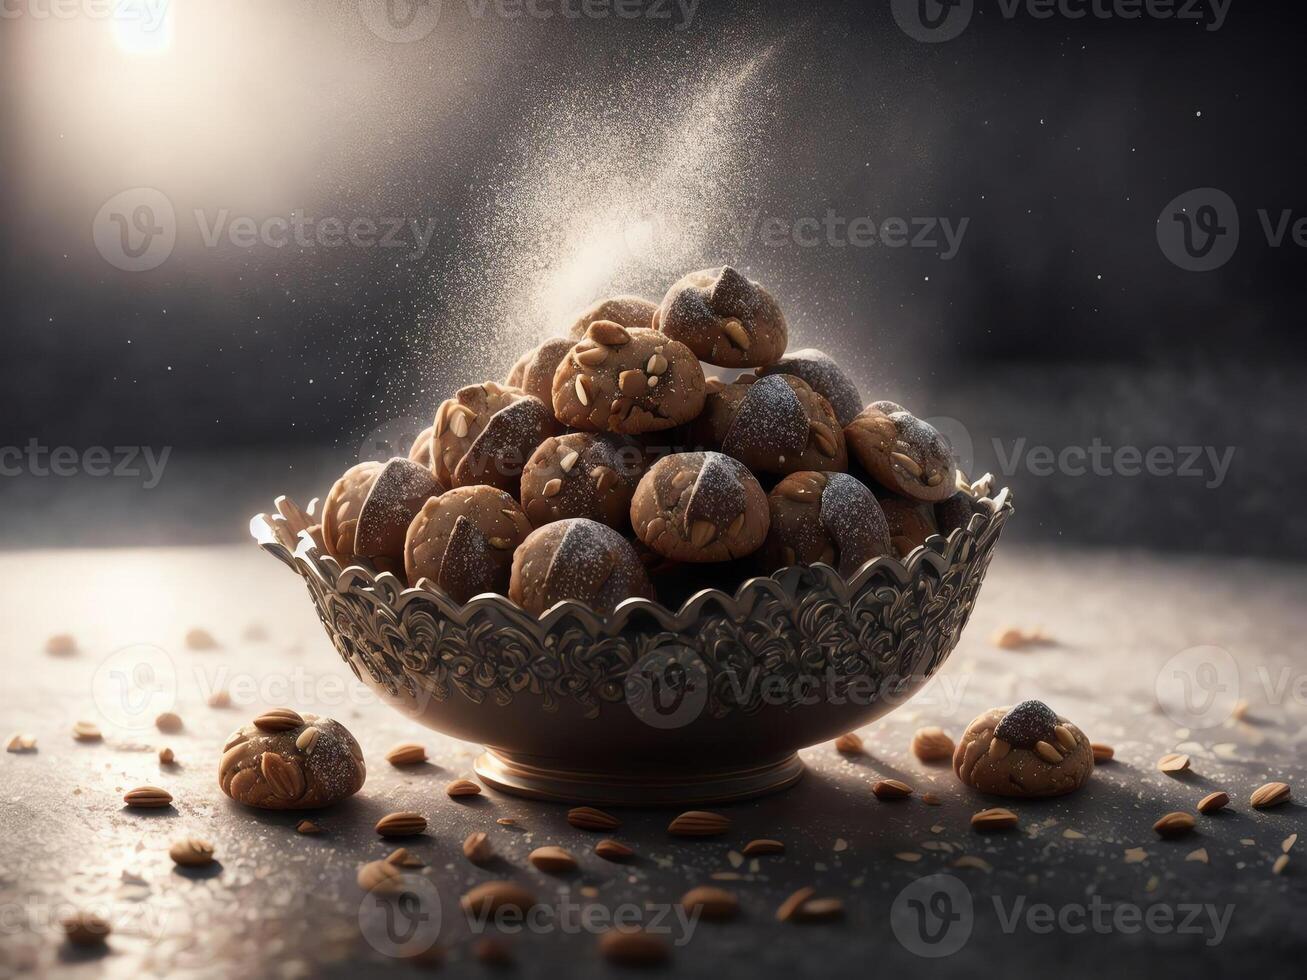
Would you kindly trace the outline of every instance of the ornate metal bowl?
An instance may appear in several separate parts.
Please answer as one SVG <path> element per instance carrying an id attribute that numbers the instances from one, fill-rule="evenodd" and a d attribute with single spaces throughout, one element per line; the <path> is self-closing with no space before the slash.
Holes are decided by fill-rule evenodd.
<path id="1" fill-rule="evenodd" d="M 677 609 L 634 597 L 603 617 L 579 602 L 563 602 L 536 618 L 502 596 L 487 594 L 460 605 L 425 579 L 412 588 L 394 576 L 356 565 L 343 567 L 321 549 L 310 532 L 316 501 L 307 513 L 282 497 L 276 514 L 254 517 L 250 530 L 260 545 L 302 576 L 328 635 L 354 673 L 389 703 L 432 728 L 488 747 L 475 764 L 478 775 L 492 787 L 530 797 L 599 804 L 681 805 L 745 798 L 789 786 L 804 772 L 795 751 L 866 724 L 906 700 L 935 673 L 954 648 L 969 617 L 1002 528 L 1013 511 L 1008 491 L 973 498 L 975 512 L 966 527 L 932 537 L 902 561 L 878 557 L 847 581 L 828 565 L 798 566 L 744 582 L 733 595 L 713 589 L 698 592 Z"/>

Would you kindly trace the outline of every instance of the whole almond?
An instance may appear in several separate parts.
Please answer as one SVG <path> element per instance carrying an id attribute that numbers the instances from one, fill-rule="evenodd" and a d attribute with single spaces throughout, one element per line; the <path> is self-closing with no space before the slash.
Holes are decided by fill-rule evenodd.
<path id="1" fill-rule="evenodd" d="M 269 733 L 274 733 L 286 731 L 302 726 L 304 722 L 302 717 L 296 712 L 289 708 L 282 707 L 272 709 L 254 719 L 253 724 L 262 731 Z"/>
<path id="2" fill-rule="evenodd" d="M 181 717 L 174 712 L 168 711 L 160 714 L 156 717 L 155 722 L 156 728 L 160 731 L 166 733 L 176 733 L 181 731 L 183 727 L 183 723 Z"/>
<path id="3" fill-rule="evenodd" d="M 734 344 L 742 349 L 746 350 L 751 346 L 751 341 L 747 331 L 739 320 L 735 319 L 728 319 L 723 326 L 723 330 Z"/>
<path id="4" fill-rule="evenodd" d="M 425 831 L 427 824 L 426 818 L 416 812 L 408 811 L 401 811 L 388 814 L 382 817 L 375 826 L 375 832 L 384 837 L 400 837 L 417 835 Z"/>
<path id="5" fill-rule="evenodd" d="M 567 815 L 567 822 L 576 828 L 587 830 L 608 831 L 616 829 L 622 825 L 617 818 L 606 812 L 592 807 L 583 806 L 570 809 Z"/>
<path id="6" fill-rule="evenodd" d="M 682 896 L 680 903 L 686 910 L 692 913 L 697 910 L 700 918 L 709 921 L 725 921 L 735 918 L 739 911 L 739 903 L 737 897 L 731 892 L 715 886 L 700 886 L 690 890 Z"/>
<path id="7" fill-rule="evenodd" d="M 724 834 L 730 829 L 731 821 L 723 815 L 707 811 L 690 810 L 683 813 L 674 818 L 668 826 L 668 832 L 676 836 L 689 837 L 697 837 L 716 836 Z"/>
<path id="8" fill-rule="evenodd" d="M 106 920 L 91 912 L 79 911 L 61 920 L 61 925 L 69 942 L 74 945 L 88 947 L 104 943 L 111 931 L 111 926 Z"/>
<path id="9" fill-rule="evenodd" d="M 669 950 L 666 942 L 661 937 L 641 930 L 627 929 L 613 929 L 603 934 L 598 941 L 599 949 L 604 958 L 615 964 L 627 966 L 649 966 L 665 962 L 669 957 Z"/>
<path id="10" fill-rule="evenodd" d="M 301 834 L 311 835 L 321 833 L 323 829 L 313 821 L 306 819 L 301 819 L 296 826 L 296 831 Z"/>
<path id="11" fill-rule="evenodd" d="M 1013 811 L 1001 807 L 996 807 L 977 812 L 971 818 L 971 826 L 978 831 L 985 832 L 1011 829 L 1018 826 L 1019 818 Z"/>
<path id="12" fill-rule="evenodd" d="M 225 689 L 220 689 L 213 692 L 207 700 L 207 704 L 211 707 L 216 708 L 227 708 L 231 706 L 232 700 L 230 693 Z"/>
<path id="13" fill-rule="evenodd" d="M 187 838 L 173 843 L 169 850 L 170 857 L 177 865 L 187 867 L 200 867 L 208 865 L 213 862 L 214 848 L 210 842 L 197 838 Z"/>
<path id="14" fill-rule="evenodd" d="M 1291 790 L 1288 784 L 1281 782 L 1267 782 L 1252 793 L 1250 800 L 1252 806 L 1257 809 L 1272 807 L 1289 801 L 1291 797 Z"/>
<path id="15" fill-rule="evenodd" d="M 481 788 L 478 784 L 466 779 L 458 779 L 447 785 L 446 789 L 447 795 L 452 798 L 456 798 L 476 796 L 481 793 Z"/>
<path id="16" fill-rule="evenodd" d="M 1160 771 L 1167 773 L 1177 773 L 1185 771 L 1190 768 L 1190 760 L 1189 756 L 1181 753 L 1170 753 L 1165 755 L 1158 760 L 1157 767 Z"/>
<path id="17" fill-rule="evenodd" d="M 260 755 L 260 772 L 276 796 L 289 800 L 297 800 L 303 793 L 306 787 L 304 774 L 297 762 L 285 759 L 275 752 L 265 751 Z"/>
<path id="18" fill-rule="evenodd" d="M 811 898 L 799 905 L 792 916 L 793 921 L 807 923 L 826 922 L 842 917 L 844 910 L 842 899 L 828 898 Z"/>
<path id="19" fill-rule="evenodd" d="M 377 860 L 362 865 L 357 874 L 357 883 L 364 891 L 388 894 L 400 891 L 403 872 L 400 867 L 386 860 Z"/>
<path id="20" fill-rule="evenodd" d="M 73 733 L 75 740 L 85 742 L 101 741 L 102 734 L 99 728 L 94 723 L 83 721 L 77 721 L 73 727 Z"/>
<path id="21" fill-rule="evenodd" d="M 803 887 L 792 893 L 778 908 L 775 916 L 777 920 L 783 922 L 792 920 L 801 906 L 815 895 L 815 889 L 811 887 Z"/>
<path id="22" fill-rule="evenodd" d="M 1155 823 L 1153 829 L 1160 836 L 1164 838 L 1175 838 L 1187 834 L 1193 830 L 1196 822 L 1194 817 L 1191 813 L 1177 811 L 1166 814 Z"/>
<path id="23" fill-rule="evenodd" d="M 537 868 L 543 871 L 554 873 L 559 873 L 571 871 L 577 869 L 577 862 L 571 853 L 560 847 L 552 845 L 547 845 L 535 849 L 529 855 L 529 861 Z"/>
<path id="24" fill-rule="evenodd" d="M 782 842 L 772 839 L 755 839 L 746 844 L 742 849 L 742 854 L 748 857 L 783 853 L 786 849 Z"/>
<path id="25" fill-rule="evenodd" d="M 158 753 L 158 758 L 160 763 L 165 765 L 172 764 L 175 760 L 175 754 L 171 747 L 161 747 Z"/>
<path id="26" fill-rule="evenodd" d="M 385 758 L 392 766 L 401 767 L 419 764 L 427 761 L 428 756 L 424 746 L 416 743 L 404 743 L 395 746 L 388 751 Z"/>
<path id="27" fill-rule="evenodd" d="M 623 862 L 634 856 L 634 850 L 616 840 L 606 839 L 598 842 L 594 849 L 595 854 L 606 860 L 616 862 Z"/>
<path id="28" fill-rule="evenodd" d="M 880 780 L 872 786 L 872 792 L 879 800 L 895 800 L 904 799 L 911 796 L 913 792 L 912 787 L 901 781 L 894 779 Z"/>
<path id="29" fill-rule="evenodd" d="M 163 789 L 147 785 L 135 788 L 126 793 L 123 798 L 127 806 L 139 808 L 160 808 L 169 806 L 172 801 L 171 795 Z"/>
<path id="30" fill-rule="evenodd" d="M 1198 812 L 1202 814 L 1210 814 L 1225 808 L 1229 803 L 1230 799 L 1227 793 L 1223 791 L 1217 791 L 1207 795 L 1201 799 L 1197 805 Z"/>
<path id="31" fill-rule="evenodd" d="M 510 881 L 490 881 L 478 885 L 461 897 L 460 904 L 464 911 L 479 916 L 492 915 L 500 909 L 511 909 L 524 913 L 536 904 L 535 896 L 520 885 Z"/>
<path id="32" fill-rule="evenodd" d="M 838 736 L 834 742 L 834 746 L 837 751 L 843 754 L 858 754 L 862 753 L 864 747 L 862 738 L 856 733 L 851 732 Z"/>
<path id="33" fill-rule="evenodd" d="M 419 868 L 423 867 L 423 863 L 421 859 L 407 850 L 407 848 L 401 847 L 391 852 L 385 860 L 389 863 L 402 868 Z"/>
<path id="34" fill-rule="evenodd" d="M 12 735 L 6 744 L 6 751 L 13 753 L 28 753 L 36 751 L 36 737 L 26 733 L 17 733 Z"/>
<path id="35" fill-rule="evenodd" d="M 955 748 L 954 742 L 951 738 L 942 728 L 935 726 L 919 728 L 913 738 L 911 746 L 913 752 L 922 762 L 937 762 L 951 759 Z"/>
<path id="36" fill-rule="evenodd" d="M 487 833 L 478 831 L 469 834 L 463 843 L 463 853 L 468 860 L 475 864 L 483 864 L 489 862 L 495 855 Z"/>
<path id="37" fill-rule="evenodd" d="M 629 333 L 619 324 L 613 321 L 605 320 L 591 322 L 586 335 L 595 342 L 607 346 L 621 346 L 629 343 L 631 339 Z"/>
<path id="38" fill-rule="evenodd" d="M 1100 764 L 1111 761 L 1114 757 L 1114 748 L 1109 745 L 1101 743 L 1091 743 L 1091 750 L 1095 764 Z"/>
<path id="39" fill-rule="evenodd" d="M 306 755 L 310 753 L 319 736 L 319 729 L 315 726 L 309 726 L 302 731 L 296 739 L 295 744 L 296 748 L 305 753 Z"/>

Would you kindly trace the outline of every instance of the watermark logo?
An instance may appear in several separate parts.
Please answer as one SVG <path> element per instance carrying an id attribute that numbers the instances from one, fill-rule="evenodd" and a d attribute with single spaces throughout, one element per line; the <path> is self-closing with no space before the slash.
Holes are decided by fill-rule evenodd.
<path id="1" fill-rule="evenodd" d="M 970 938 L 974 925 L 974 908 L 972 895 L 968 887 L 957 876 L 941 873 L 917 879 L 900 891 L 891 908 L 891 928 L 900 944 L 911 953 L 924 958 L 943 958 L 960 951 Z"/>
<path id="2" fill-rule="evenodd" d="M 1159 214 L 1156 224 L 1157 241 L 1164 255 L 1175 265 L 1188 271 L 1207 272 L 1224 266 L 1236 252 L 1240 235 L 1240 225 L 1237 207 L 1228 194 L 1214 188 L 1198 188 L 1176 196 Z"/>
<path id="3" fill-rule="evenodd" d="M 173 447 L 167 446 L 156 452 L 152 446 L 93 446 L 82 449 L 70 446 L 49 447 L 32 437 L 25 446 L 0 446 L 0 477 L 69 478 L 80 475 L 96 478 L 140 479 L 143 490 L 153 490 L 161 481 Z"/>
<path id="4" fill-rule="evenodd" d="M 96 215 L 92 225 L 93 238 L 97 249 L 105 260 L 117 268 L 133 272 L 144 272 L 158 267 L 169 258 L 176 244 L 177 232 L 176 214 L 171 201 L 158 189 L 147 187 L 137 187 L 120 192 L 104 203 Z"/>
<path id="5" fill-rule="evenodd" d="M 968 27 L 974 13 L 974 0 L 893 0 L 892 11 L 895 20 L 904 33 L 915 40 L 927 43 L 942 43 L 956 38 Z"/>
<path id="6" fill-rule="evenodd" d="M 176 667 L 171 657 L 161 648 L 146 644 L 135 644 L 114 650 L 101 660 L 93 675 L 91 685 L 92 700 L 101 715 L 112 724 L 122 729 L 139 730 L 151 728 L 158 714 L 173 709 L 177 698 L 178 678 Z"/>
<path id="7" fill-rule="evenodd" d="M 413 416 L 402 416 L 386 422 L 370 431 L 360 442 L 357 455 L 358 461 L 384 461 L 396 457 L 407 457 L 418 436 L 431 425 L 430 420 L 423 421 Z"/>
<path id="8" fill-rule="evenodd" d="M 1227 650 L 1216 646 L 1195 646 L 1182 651 L 1169 659 L 1159 672 L 1155 681 L 1155 691 L 1158 704 L 1169 718 L 1180 726 L 1193 729 L 1204 729 L 1221 725 L 1234 714 L 1240 700 L 1240 677 L 1236 662 Z"/>
<path id="9" fill-rule="evenodd" d="M 707 704 L 709 692 L 709 675 L 705 664 L 695 651 L 681 645 L 668 645 L 646 654 L 625 676 L 625 697 L 631 711 L 642 721 L 651 727 L 664 730 L 684 727 L 697 719 Z"/>
<path id="10" fill-rule="evenodd" d="M 429 950 L 438 941 L 442 919 L 442 909 L 439 894 L 433 883 L 419 874 L 404 873 L 396 884 L 375 888 L 368 893 L 359 905 L 358 920 L 360 932 L 371 947 L 382 955 L 393 958 L 404 958 L 416 956 Z"/>
<path id="11" fill-rule="evenodd" d="M 427 37 L 435 28 L 441 16 L 441 0 L 360 0 L 358 5 L 361 18 L 367 27 L 381 39 L 391 43 L 413 43 Z"/>

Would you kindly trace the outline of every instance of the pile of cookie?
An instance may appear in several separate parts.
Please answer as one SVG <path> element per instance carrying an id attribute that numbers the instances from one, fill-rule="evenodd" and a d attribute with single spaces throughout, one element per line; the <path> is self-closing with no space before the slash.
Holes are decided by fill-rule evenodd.
<path id="1" fill-rule="evenodd" d="M 465 386 L 437 408 L 433 425 L 417 438 L 407 458 L 360 463 L 330 488 L 316 533 L 324 549 L 343 564 L 365 562 L 417 585 L 425 580 L 462 603 L 481 593 L 500 593 L 537 615 L 565 598 L 579 600 L 604 613 L 633 595 L 673 602 L 706 585 L 733 590 L 748 577 L 797 564 L 826 563 L 848 576 L 875 556 L 904 557 L 932 534 L 964 525 L 972 513 L 972 498 L 945 439 L 935 428 L 892 401 L 864 405 L 859 390 L 833 358 L 815 348 L 787 352 L 788 327 L 772 293 L 729 266 L 692 272 L 671 286 L 660 305 L 631 295 L 602 299 L 577 315 L 560 334 L 522 355 L 504 381 Z M 745 371 L 730 381 L 705 374 L 704 364 Z"/>

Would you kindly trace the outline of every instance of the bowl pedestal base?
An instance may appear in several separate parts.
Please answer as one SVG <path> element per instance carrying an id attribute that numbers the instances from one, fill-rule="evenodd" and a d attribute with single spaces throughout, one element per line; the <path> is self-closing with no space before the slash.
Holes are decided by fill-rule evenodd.
<path id="1" fill-rule="evenodd" d="M 687 806 L 738 801 L 785 789 L 797 782 L 805 771 L 804 763 L 793 753 L 771 762 L 751 767 L 701 773 L 594 772 L 571 768 L 542 765 L 549 760 L 529 759 L 488 748 L 474 763 L 475 772 L 487 785 L 504 792 L 533 799 L 582 804 L 617 806 Z"/>

